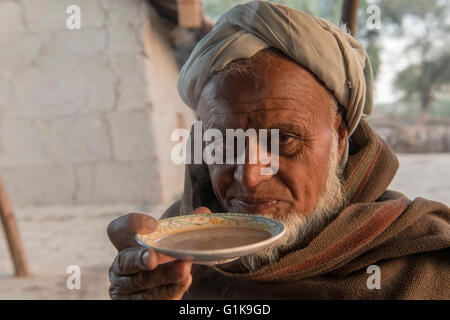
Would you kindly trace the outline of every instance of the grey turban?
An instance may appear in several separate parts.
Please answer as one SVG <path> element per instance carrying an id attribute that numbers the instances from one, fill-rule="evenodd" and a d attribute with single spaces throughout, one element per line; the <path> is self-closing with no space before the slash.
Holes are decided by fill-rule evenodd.
<path id="1" fill-rule="evenodd" d="M 206 82 L 212 74 L 225 68 L 226 65 L 235 60 L 249 58 L 261 50 L 272 47 L 280 50 L 316 75 L 334 95 L 337 100 L 345 109 L 345 118 L 350 135 L 356 128 L 361 118 L 369 116 L 372 112 L 373 101 L 372 96 L 372 74 L 371 67 L 367 54 L 361 45 L 350 35 L 346 31 L 333 26 L 326 21 L 292 8 L 263 1 L 252 1 L 234 7 L 221 16 L 217 21 L 212 31 L 201 40 L 194 49 L 189 58 L 181 70 L 178 83 L 178 92 L 185 103 L 190 107 L 195 110 L 201 93 Z"/>

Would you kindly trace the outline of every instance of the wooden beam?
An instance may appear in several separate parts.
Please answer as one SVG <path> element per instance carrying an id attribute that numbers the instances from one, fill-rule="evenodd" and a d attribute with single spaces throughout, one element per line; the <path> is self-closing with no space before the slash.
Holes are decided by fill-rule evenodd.
<path id="1" fill-rule="evenodd" d="M 355 36 L 356 35 L 357 25 L 357 13 L 359 5 L 359 0 L 344 0 L 342 9 L 341 22 L 346 24 L 351 34 L 351 35 Z"/>
<path id="2" fill-rule="evenodd" d="M 202 26 L 202 14 L 203 16 L 202 8 L 202 4 L 201 0 L 177 0 L 178 12 L 178 26 L 185 28 L 198 28 Z"/>
<path id="3" fill-rule="evenodd" d="M 0 180 L 0 214 L 2 225 L 3 225 L 9 248 L 12 258 L 15 270 L 15 276 L 26 276 L 30 274 L 28 264 L 26 258 L 24 249 L 21 240 L 16 220 L 13 213 L 12 207 L 1 179 Z"/>

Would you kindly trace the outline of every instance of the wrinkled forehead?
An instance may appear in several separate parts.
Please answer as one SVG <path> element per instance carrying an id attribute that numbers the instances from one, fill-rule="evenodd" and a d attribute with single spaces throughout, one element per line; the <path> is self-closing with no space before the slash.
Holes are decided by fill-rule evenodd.
<path id="1" fill-rule="evenodd" d="M 302 118 L 311 121 L 316 121 L 321 115 L 328 116 L 334 102 L 327 88 L 309 71 L 290 59 L 279 56 L 270 60 L 264 59 L 253 59 L 253 63 L 244 71 L 239 71 L 222 72 L 217 76 L 212 77 L 203 88 L 197 108 L 197 112 L 202 120 L 207 120 L 214 116 L 227 117 L 245 115 L 263 118 L 268 115 L 272 118 L 276 118 L 276 114 Z"/>

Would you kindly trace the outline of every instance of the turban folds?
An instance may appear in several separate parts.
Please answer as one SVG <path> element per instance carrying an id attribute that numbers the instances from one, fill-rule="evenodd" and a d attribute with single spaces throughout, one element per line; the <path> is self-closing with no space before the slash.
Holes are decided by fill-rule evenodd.
<path id="1" fill-rule="evenodd" d="M 185 103 L 195 111 L 202 90 L 211 75 L 225 68 L 227 64 L 235 60 L 249 58 L 261 50 L 272 47 L 280 50 L 304 67 L 311 71 L 332 92 L 336 99 L 345 109 L 345 118 L 350 136 L 356 128 L 361 118 L 371 115 L 373 105 L 372 92 L 372 74 L 370 62 L 364 49 L 355 39 L 344 30 L 335 27 L 326 21 L 292 8 L 263 1 L 252 1 L 234 7 L 221 16 L 217 21 L 212 31 L 198 43 L 180 72 L 178 83 L 178 92 Z"/>

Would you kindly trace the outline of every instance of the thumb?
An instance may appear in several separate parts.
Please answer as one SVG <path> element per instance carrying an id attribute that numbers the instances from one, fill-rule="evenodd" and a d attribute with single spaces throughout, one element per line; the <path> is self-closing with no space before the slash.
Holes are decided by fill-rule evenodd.
<path id="1" fill-rule="evenodd" d="M 203 207 L 199 207 L 193 210 L 192 214 L 206 214 L 211 213 L 211 210 L 209 208 L 205 207 L 201 206 Z"/>

